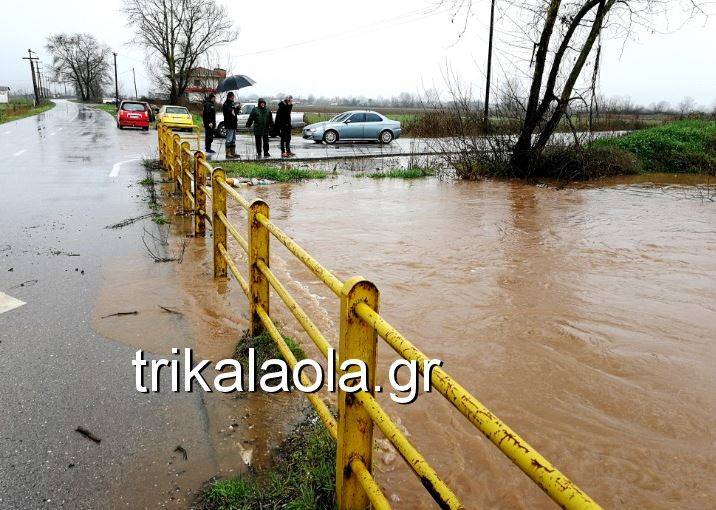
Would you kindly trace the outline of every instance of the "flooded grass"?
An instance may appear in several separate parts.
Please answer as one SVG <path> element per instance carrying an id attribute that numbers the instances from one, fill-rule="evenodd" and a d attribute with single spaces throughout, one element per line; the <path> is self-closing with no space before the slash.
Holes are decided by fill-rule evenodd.
<path id="1" fill-rule="evenodd" d="M 435 170 L 431 168 L 419 167 L 410 167 L 408 168 L 400 168 L 368 173 L 361 173 L 355 174 L 355 177 L 366 177 L 374 179 L 390 178 L 411 179 L 421 178 L 435 175 Z"/>
<path id="2" fill-rule="evenodd" d="M 303 168 L 281 167 L 274 165 L 246 162 L 233 162 L 227 161 L 222 163 L 222 168 L 231 176 L 252 179 L 266 179 L 278 182 L 288 182 L 305 180 L 310 179 L 323 179 L 327 177 L 327 172 L 320 170 L 307 169 Z"/>
<path id="3" fill-rule="evenodd" d="M 258 471 L 253 470 L 239 476 L 210 483 L 203 492 L 198 502 L 198 507 L 208 510 L 252 510 L 260 508 L 290 508 L 296 510 L 331 510 L 335 508 L 335 463 L 336 447 L 334 441 L 315 413 L 311 412 L 310 416 L 298 426 L 275 450 L 273 464 L 270 468 Z M 267 332 L 255 337 L 245 335 L 236 348 L 235 358 L 243 364 L 248 363 L 249 348 L 255 349 L 256 365 L 260 366 L 264 361 L 281 357 L 275 343 Z M 284 339 L 295 357 L 299 360 L 305 358 L 305 353 L 297 343 L 284 335 Z"/>
<path id="4" fill-rule="evenodd" d="M 335 465 L 336 446 L 332 438 L 316 415 L 299 426 L 279 447 L 275 459 L 275 464 L 267 470 L 247 473 L 234 478 L 214 482 L 202 493 L 200 507 L 209 510 L 253 510 L 261 508 L 289 508 L 293 510 L 333 510 L 335 506 Z"/>
<path id="5" fill-rule="evenodd" d="M 243 364 L 248 362 L 248 355 L 249 349 L 253 348 L 256 356 L 256 362 L 259 366 L 265 361 L 271 359 L 282 358 L 277 348 L 275 343 L 269 334 L 265 332 L 257 336 L 252 337 L 247 334 L 243 337 L 237 346 L 235 357 L 239 362 Z M 284 335 L 284 340 L 295 357 L 300 360 L 305 358 L 305 354 L 301 347 L 291 338 Z"/>

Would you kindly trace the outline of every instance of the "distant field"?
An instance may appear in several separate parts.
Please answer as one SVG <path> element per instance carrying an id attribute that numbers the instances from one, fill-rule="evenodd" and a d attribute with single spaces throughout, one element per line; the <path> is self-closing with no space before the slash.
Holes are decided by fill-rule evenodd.
<path id="1" fill-rule="evenodd" d="M 39 106 L 34 108 L 32 100 L 13 100 L 11 103 L 0 105 L 0 124 L 16 120 L 41 113 L 54 107 L 55 103 L 51 101 L 47 101 Z"/>

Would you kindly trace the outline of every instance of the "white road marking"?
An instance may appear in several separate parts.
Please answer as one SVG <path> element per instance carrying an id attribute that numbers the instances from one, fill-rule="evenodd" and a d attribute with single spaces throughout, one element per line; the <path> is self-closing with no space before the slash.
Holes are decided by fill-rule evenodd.
<path id="1" fill-rule="evenodd" d="M 0 292 L 0 314 L 4 313 L 19 307 L 27 303 Z"/>
<path id="2" fill-rule="evenodd" d="M 113 165 L 112 170 L 109 175 L 110 178 L 118 177 L 120 170 L 121 166 L 124 164 L 136 161 L 139 161 L 140 158 L 135 158 L 131 159 L 116 163 Z"/>
<path id="3" fill-rule="evenodd" d="M 26 149 L 21 149 L 12 155 L 16 157 L 21 155 L 27 151 Z"/>
<path id="4" fill-rule="evenodd" d="M 55 136 L 56 134 L 56 132 L 53 132 L 48 135 L 50 136 Z"/>

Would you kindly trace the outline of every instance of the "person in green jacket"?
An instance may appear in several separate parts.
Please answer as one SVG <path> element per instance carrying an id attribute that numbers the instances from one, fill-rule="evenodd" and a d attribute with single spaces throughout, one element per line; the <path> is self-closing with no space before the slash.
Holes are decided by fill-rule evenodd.
<path id="1" fill-rule="evenodd" d="M 273 126 L 273 115 L 266 102 L 262 97 L 258 101 L 258 106 L 251 111 L 245 127 L 250 128 L 253 124 L 253 130 L 255 138 L 257 155 L 257 159 L 262 158 L 262 150 L 265 158 L 270 157 L 269 150 L 269 134 Z"/>

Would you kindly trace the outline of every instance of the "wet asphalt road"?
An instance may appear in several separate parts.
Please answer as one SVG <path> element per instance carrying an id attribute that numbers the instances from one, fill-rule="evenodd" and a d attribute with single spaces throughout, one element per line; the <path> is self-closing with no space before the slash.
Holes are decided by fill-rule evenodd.
<path id="1" fill-rule="evenodd" d="M 297 159 L 314 159 L 359 157 L 374 156 L 378 157 L 385 156 L 405 155 L 413 153 L 433 152 L 443 149 L 433 141 L 410 138 L 401 138 L 394 140 L 389 144 L 383 144 L 375 142 L 340 142 L 334 145 L 318 144 L 311 140 L 304 139 L 299 135 L 294 134 L 291 141 L 291 148 Z M 256 158 L 255 142 L 253 135 L 245 132 L 238 132 L 236 139 L 236 152 L 243 160 Z M 218 153 L 212 159 L 219 160 L 225 159 L 225 152 L 224 139 L 216 138 L 211 147 Z M 280 159 L 279 138 L 270 138 L 270 154 L 273 159 Z M 192 148 L 196 148 L 199 142 L 202 151 L 204 147 L 204 134 L 200 133 L 198 142 L 195 134 L 191 136 Z"/>
<path id="2" fill-rule="evenodd" d="M 146 175 L 138 160 L 155 146 L 156 132 L 118 131 L 112 118 L 104 112 L 61 100 L 55 108 L 43 114 L 0 126 L 0 188 L 3 198 L 0 219 L 0 292 L 27 303 L 0 315 L 0 508 L 157 508 L 172 490 L 184 490 L 166 481 L 166 464 L 176 461 L 175 445 L 183 444 L 194 458 L 211 459 L 205 413 L 200 394 L 162 392 L 147 397 L 134 390 L 134 370 L 130 363 L 136 349 L 104 338 L 93 331 L 90 321 L 96 297 L 103 282 L 102 270 L 117 261 L 138 260 L 137 271 L 160 271 L 162 265 L 149 262 L 140 238 L 140 222 L 120 230 L 107 230 L 104 226 L 149 212 L 136 182 Z M 74 431 L 80 425 L 103 439 L 98 445 Z"/>

